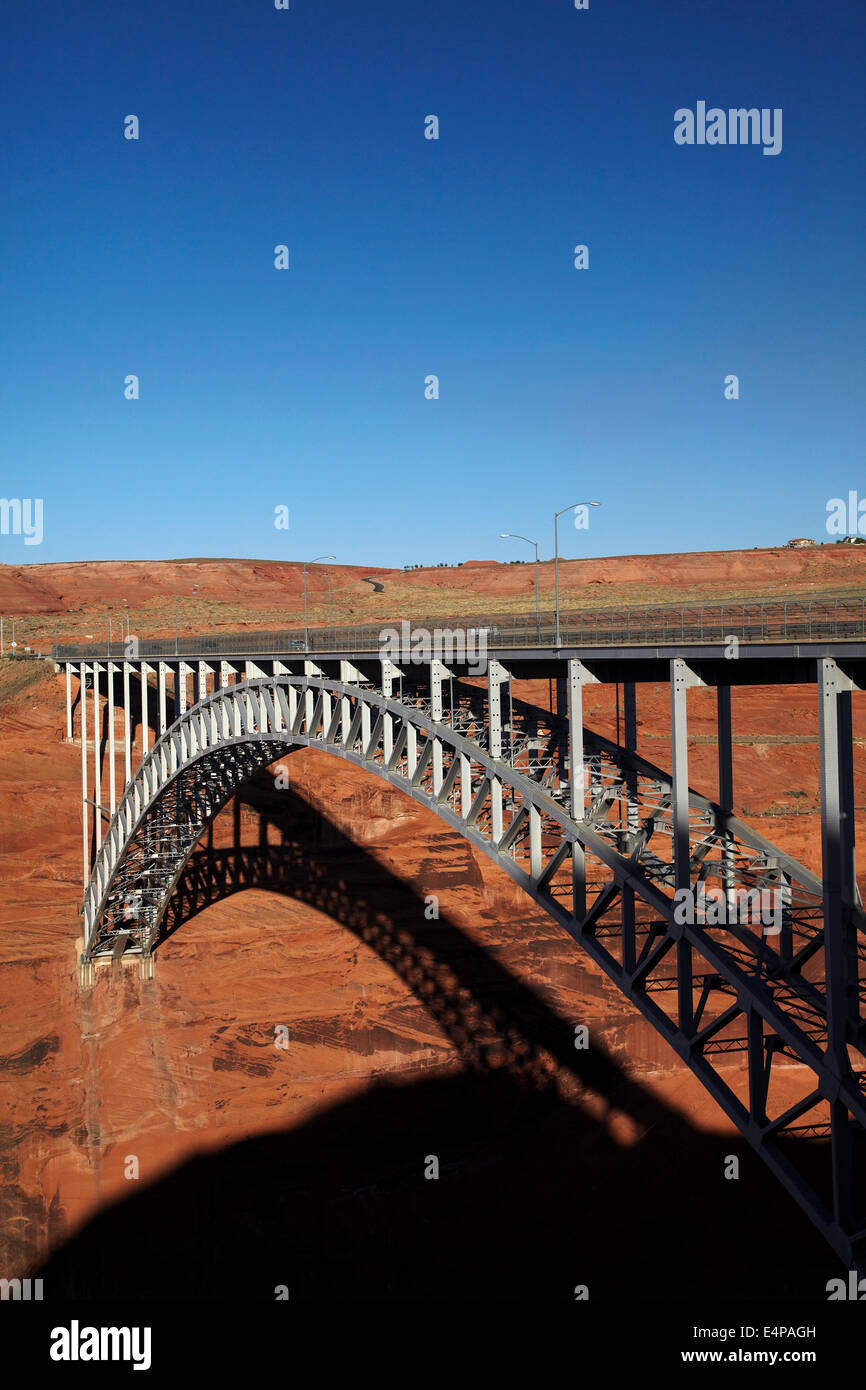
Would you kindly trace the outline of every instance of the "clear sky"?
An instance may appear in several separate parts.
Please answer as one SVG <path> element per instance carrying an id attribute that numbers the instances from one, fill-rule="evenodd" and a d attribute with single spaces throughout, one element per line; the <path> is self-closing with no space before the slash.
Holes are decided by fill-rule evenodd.
<path id="1" fill-rule="evenodd" d="M 825 540 L 826 500 L 855 488 L 866 497 L 863 273 L 866 2 L 859 0 L 593 0 L 585 12 L 564 0 L 296 0 L 279 12 L 271 0 L 4 0 L 0 228 L 0 493 L 44 500 L 43 544 L 0 535 L 0 560 L 13 563 L 87 559 L 246 556 L 392 565 L 528 556 L 499 531 L 522 531 L 553 553 L 553 511 L 582 499 L 599 498 L 590 531 L 561 533 L 566 556 L 767 546 L 800 534 Z M 676 145 L 673 113 L 697 105 L 783 109 L 783 147 Z M 138 115 L 140 139 L 124 139 L 124 117 Z M 124 399 L 127 375 L 140 377 L 140 400 Z M 589 269 L 574 269 L 575 245 L 589 246 Z M 289 270 L 274 268 L 276 245 L 289 246 Z M 739 400 L 724 399 L 727 375 L 739 376 Z M 439 376 L 439 400 L 424 398 L 427 375 Z M 429 114 L 439 117 L 439 141 L 423 136 Z M 274 528 L 276 507 L 289 507 L 289 530 Z"/>

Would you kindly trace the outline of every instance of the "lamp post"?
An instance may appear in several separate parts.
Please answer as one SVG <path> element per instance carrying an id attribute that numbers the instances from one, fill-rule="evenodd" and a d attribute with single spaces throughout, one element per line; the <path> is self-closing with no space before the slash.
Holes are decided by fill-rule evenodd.
<path id="1" fill-rule="evenodd" d="M 528 538 L 517 533 L 500 533 L 500 538 L 510 538 L 521 539 L 534 546 L 535 552 L 535 582 L 536 614 L 537 644 L 540 638 L 539 597 L 539 572 L 538 543 Z"/>
<path id="2" fill-rule="evenodd" d="M 559 591 L 558 564 L 559 557 L 558 552 L 558 518 L 567 511 L 573 510 L 579 506 L 591 506 L 596 507 L 601 504 L 596 501 L 589 501 L 570 505 L 555 513 L 555 646 L 561 645 L 560 630 Z"/>
<path id="3" fill-rule="evenodd" d="M 323 561 L 336 559 L 334 555 L 316 557 L 312 560 L 303 564 L 303 578 L 304 612 L 305 650 L 309 650 L 308 618 L 307 611 L 307 593 L 306 580 L 307 566 Z"/>

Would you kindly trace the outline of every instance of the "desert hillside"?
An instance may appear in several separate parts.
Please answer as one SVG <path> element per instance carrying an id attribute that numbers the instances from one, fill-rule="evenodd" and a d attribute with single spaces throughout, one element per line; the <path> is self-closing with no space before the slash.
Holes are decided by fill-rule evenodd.
<path id="1" fill-rule="evenodd" d="M 117 637 L 121 618 L 130 617 L 131 630 L 143 639 L 173 632 L 176 608 L 180 631 L 225 631 L 256 627 L 295 626 L 303 624 L 303 566 L 295 561 L 190 559 L 158 562 L 130 561 L 14 566 L 0 566 L 0 613 L 18 620 L 21 643 L 39 650 L 54 641 L 102 640 L 110 622 Z M 825 545 L 803 548 L 629 556 L 559 561 L 562 609 L 586 609 L 776 598 L 860 595 L 866 590 L 866 546 Z M 360 566 L 316 565 L 307 567 L 307 601 L 310 624 L 340 623 L 391 622 L 399 619 L 534 611 L 535 599 L 535 562 L 469 561 L 458 566 L 402 571 Z M 540 606 L 554 607 L 554 563 L 548 560 L 539 566 Z"/>

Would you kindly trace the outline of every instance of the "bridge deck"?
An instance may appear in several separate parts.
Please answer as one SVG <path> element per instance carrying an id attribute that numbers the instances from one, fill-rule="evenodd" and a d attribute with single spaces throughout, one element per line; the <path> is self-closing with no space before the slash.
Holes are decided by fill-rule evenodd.
<path id="1" fill-rule="evenodd" d="M 819 640 L 808 642 L 740 643 L 733 654 L 729 643 L 708 642 L 653 645 L 560 647 L 487 645 L 486 659 L 499 661 L 519 679 L 547 679 L 561 677 L 568 660 L 577 659 L 590 667 L 601 682 L 662 683 L 668 681 L 671 660 L 684 659 L 706 685 L 814 684 L 820 658 L 834 659 L 859 688 L 866 682 L 866 640 L 845 641 Z M 302 649 L 273 645 L 261 646 L 253 633 L 244 644 L 227 643 L 218 638 L 186 638 L 177 645 L 172 641 L 154 641 L 136 644 L 133 650 L 120 644 L 95 644 L 55 647 L 53 654 L 56 664 L 102 661 L 159 661 L 173 667 L 182 662 L 242 664 L 248 660 L 260 666 L 279 662 L 289 667 L 309 659 L 326 671 L 335 670 L 339 662 L 350 662 L 367 672 L 379 672 L 381 662 L 379 648 L 348 647 L 324 649 L 312 646 Z M 456 678 L 476 674 L 479 661 L 457 651 L 444 661 Z"/>

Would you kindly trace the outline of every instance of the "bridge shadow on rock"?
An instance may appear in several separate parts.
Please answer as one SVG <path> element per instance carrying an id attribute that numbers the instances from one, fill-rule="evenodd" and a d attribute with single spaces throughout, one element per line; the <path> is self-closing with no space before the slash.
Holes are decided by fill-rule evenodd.
<path id="1" fill-rule="evenodd" d="M 596 1038 L 588 1051 L 575 1050 L 573 1025 L 449 919 L 425 920 L 424 900 L 326 822 L 313 822 L 307 803 L 282 791 L 275 804 L 271 778 L 264 774 L 241 793 L 261 813 L 261 844 L 198 850 L 178 885 L 165 927 L 168 936 L 213 901 L 252 887 L 288 894 L 332 916 L 365 942 L 406 981 L 449 1039 L 462 1062 L 462 1073 L 382 1082 L 290 1129 L 252 1138 L 184 1163 L 162 1180 L 102 1212 L 39 1269 L 50 1298 L 272 1298 L 280 1285 L 295 1299 L 573 1299 L 576 1285 L 588 1285 L 591 1300 L 703 1299 L 708 1317 L 718 1299 L 824 1298 L 825 1281 L 838 1272 L 833 1256 L 794 1204 L 741 1138 L 702 1132 L 622 1069 Z M 740 1156 L 741 1178 L 724 1180 L 728 1154 Z M 267 844 L 267 823 L 280 825 L 284 844 Z M 439 1177 L 426 1177 L 436 1157 Z"/>

